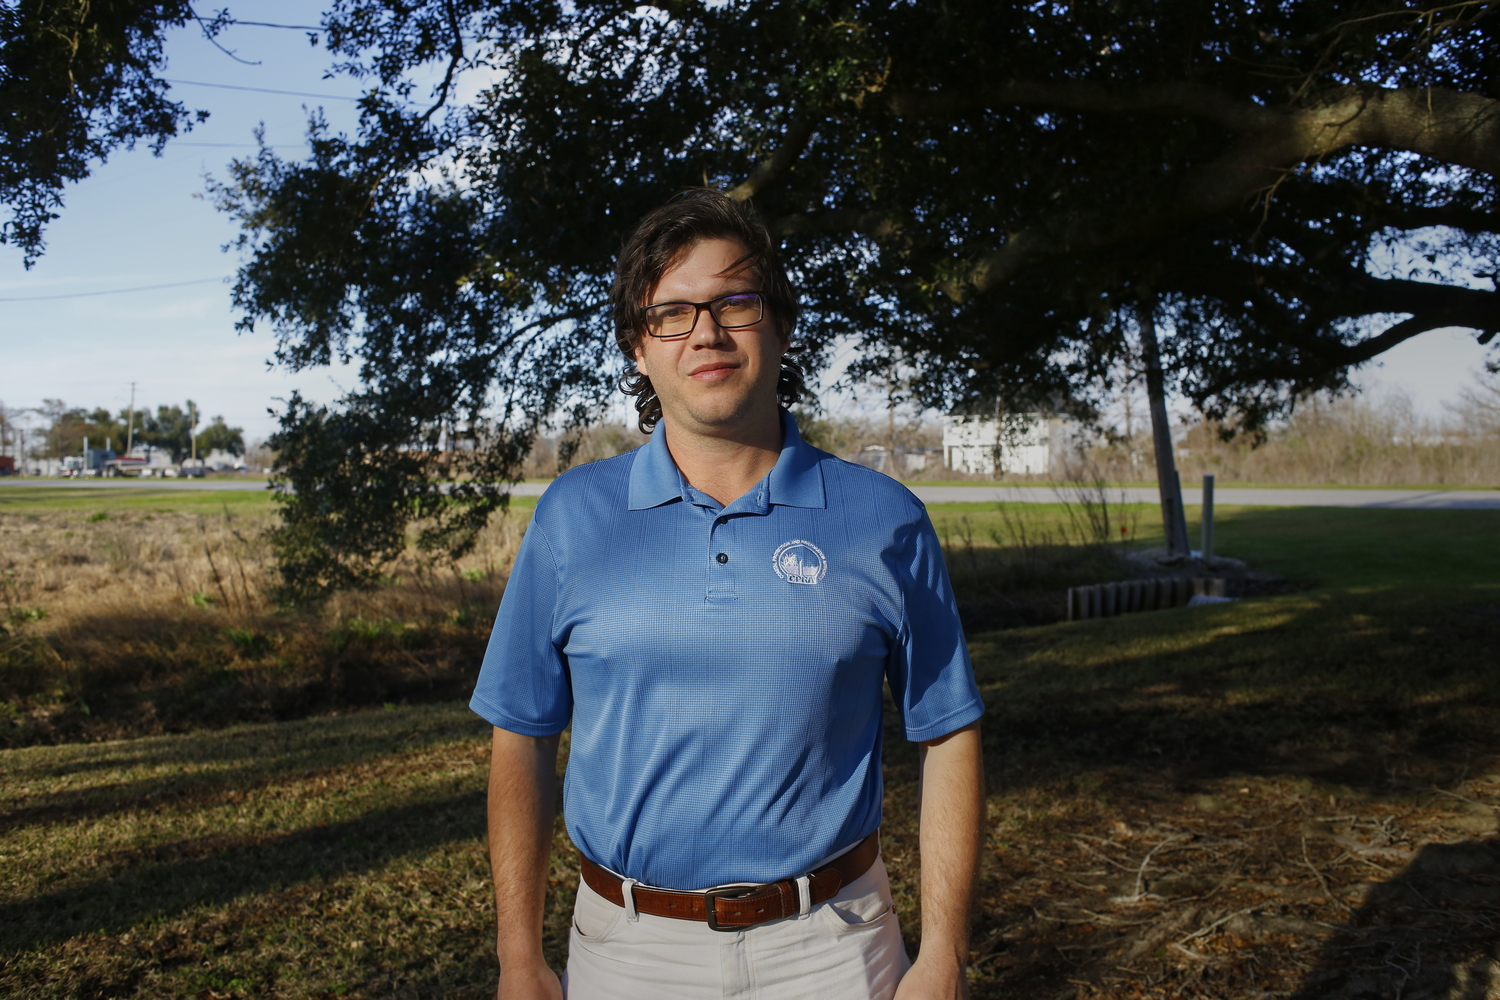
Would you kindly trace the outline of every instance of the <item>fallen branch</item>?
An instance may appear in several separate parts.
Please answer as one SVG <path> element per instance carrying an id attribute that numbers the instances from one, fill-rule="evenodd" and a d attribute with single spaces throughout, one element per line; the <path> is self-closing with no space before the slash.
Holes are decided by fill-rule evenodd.
<path id="1" fill-rule="evenodd" d="M 1138 903 L 1144 900 L 1147 895 L 1144 890 L 1144 873 L 1155 854 L 1168 844 L 1177 840 L 1184 839 L 1189 835 L 1181 834 L 1171 836 L 1151 849 L 1144 858 L 1136 872 L 1135 892 L 1130 897 L 1115 897 L 1110 901 L 1118 903 Z"/>
<path id="2" fill-rule="evenodd" d="M 1306 865 L 1315 876 L 1324 893 L 1325 897 L 1339 906 L 1347 913 L 1353 912 L 1350 907 L 1334 894 L 1323 874 L 1311 860 L 1307 850 L 1307 839 L 1305 833 L 1301 835 L 1301 846 L 1303 858 Z"/>
<path id="3" fill-rule="evenodd" d="M 1180 948 L 1188 942 L 1204 936 L 1212 932 L 1235 917 L 1252 912 L 1256 907 L 1246 907 L 1228 914 L 1201 928 L 1196 931 L 1173 942 L 1173 946 Z"/>

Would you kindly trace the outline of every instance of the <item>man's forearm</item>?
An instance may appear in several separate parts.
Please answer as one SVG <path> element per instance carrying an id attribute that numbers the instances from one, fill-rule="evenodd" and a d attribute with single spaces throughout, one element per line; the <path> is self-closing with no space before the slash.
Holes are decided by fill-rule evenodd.
<path id="1" fill-rule="evenodd" d="M 497 948 L 503 981 L 507 971 L 542 967 L 542 923 L 551 850 L 558 737 L 530 737 L 495 728 L 492 739 L 492 754 L 488 793 L 489 848 L 498 919 Z"/>
<path id="2" fill-rule="evenodd" d="M 920 850 L 921 854 L 921 946 L 918 958 L 922 988 L 914 993 L 917 983 L 904 983 L 899 996 L 963 996 L 963 978 L 968 956 L 968 926 L 978 860 L 984 802 L 982 753 L 978 722 L 924 745 L 921 750 Z"/>

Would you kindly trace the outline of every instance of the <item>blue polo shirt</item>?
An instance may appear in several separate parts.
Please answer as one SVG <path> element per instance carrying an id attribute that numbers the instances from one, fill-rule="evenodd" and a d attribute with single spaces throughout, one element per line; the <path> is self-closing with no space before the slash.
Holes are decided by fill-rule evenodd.
<path id="1" fill-rule="evenodd" d="M 931 740 L 973 722 L 983 713 L 938 541 L 921 502 L 894 480 L 803 444 L 794 421 L 784 415 L 784 446 L 771 473 L 727 507 L 688 485 L 670 457 L 660 425 L 648 444 L 627 454 L 582 466 L 559 477 L 541 499 L 523 539 L 498 614 L 470 707 L 496 727 L 533 737 L 556 734 L 573 724 L 563 800 L 567 827 L 576 846 L 596 863 L 650 885 L 691 890 L 731 882 L 766 882 L 800 874 L 875 830 L 881 819 L 882 681 L 888 682 L 909 740 Z"/>

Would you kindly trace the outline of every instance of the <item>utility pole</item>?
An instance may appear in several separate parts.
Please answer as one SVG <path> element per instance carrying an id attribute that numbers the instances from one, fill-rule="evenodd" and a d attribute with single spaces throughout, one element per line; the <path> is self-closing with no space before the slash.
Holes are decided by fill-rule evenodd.
<path id="1" fill-rule="evenodd" d="M 1160 501 L 1169 558 L 1184 558 L 1191 554 L 1180 483 L 1175 465 L 1171 434 L 1165 403 L 1164 377 L 1161 366 L 1159 346 L 1154 319 L 1154 297 L 1147 295 L 1138 304 L 1138 320 L 1143 358 L 1146 364 L 1146 380 L 1155 454 Z"/>
<path id="2" fill-rule="evenodd" d="M 133 429 L 134 407 L 135 391 L 137 382 L 130 382 L 131 392 L 129 412 L 129 417 L 126 456 L 129 455 L 133 446 Z"/>
<path id="3" fill-rule="evenodd" d="M 896 460 L 896 418 L 897 396 L 896 367 L 894 361 L 887 382 L 887 438 L 886 473 L 894 478 L 899 478 L 902 470 L 897 467 Z"/>
<path id="4" fill-rule="evenodd" d="M 195 403 L 189 399 L 190 417 L 190 450 L 192 467 L 196 467 L 196 437 L 195 433 L 196 425 L 196 418 Z"/>

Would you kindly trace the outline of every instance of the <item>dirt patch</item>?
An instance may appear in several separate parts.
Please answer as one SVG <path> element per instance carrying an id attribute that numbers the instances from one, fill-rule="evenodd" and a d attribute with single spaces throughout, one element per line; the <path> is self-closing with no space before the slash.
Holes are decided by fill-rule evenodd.
<path id="1" fill-rule="evenodd" d="M 1109 774 L 1114 793 L 1042 823 L 1024 823 L 996 833 L 986 863 L 973 955 L 977 998 L 1021 995 L 1088 1000 L 1128 997 L 1239 998 L 1289 996 L 1302 1000 L 1487 997 L 1500 990 L 1500 841 L 1494 837 L 1494 805 L 1500 804 L 1500 780 L 1465 781 L 1461 794 L 1428 788 L 1384 801 L 1345 801 L 1318 793 L 1297 779 L 1232 778 L 1178 790 L 1165 802 L 1151 786 L 1160 776 Z M 1479 809 L 1454 808 L 1455 793 L 1471 800 Z"/>

